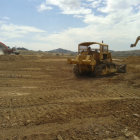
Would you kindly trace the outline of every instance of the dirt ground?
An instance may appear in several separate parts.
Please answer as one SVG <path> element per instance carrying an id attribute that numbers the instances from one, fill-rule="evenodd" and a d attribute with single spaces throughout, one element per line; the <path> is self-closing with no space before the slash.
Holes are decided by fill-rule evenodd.
<path id="1" fill-rule="evenodd" d="M 73 74 L 72 69 L 72 65 L 66 64 L 66 57 L 62 56 L 28 55 L 22 55 L 16 56 L 12 55 L 10 56 L 0 56 L 0 140 L 97 140 L 126 140 L 124 139 L 136 140 L 140 140 L 140 57 L 129 57 L 122 60 L 122 63 L 127 63 L 127 73 L 123 74 L 117 74 L 113 76 L 99 78 L 91 77 L 76 78 Z"/>

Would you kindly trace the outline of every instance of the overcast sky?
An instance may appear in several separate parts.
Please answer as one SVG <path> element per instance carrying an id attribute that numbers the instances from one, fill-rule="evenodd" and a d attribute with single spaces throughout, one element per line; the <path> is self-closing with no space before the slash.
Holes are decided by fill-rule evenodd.
<path id="1" fill-rule="evenodd" d="M 0 0 L 0 41 L 10 46 L 16 46 L 23 47 L 34 50 L 45 50 L 45 51 L 58 48 L 62 48 L 71 50 L 76 51 L 78 43 L 88 41 L 94 41 L 99 42 L 104 41 L 104 43 L 109 44 L 111 50 L 132 50 L 129 45 L 136 40 L 136 37 L 140 35 L 140 0 Z M 140 42 L 137 47 L 133 49 L 140 49 Z"/>

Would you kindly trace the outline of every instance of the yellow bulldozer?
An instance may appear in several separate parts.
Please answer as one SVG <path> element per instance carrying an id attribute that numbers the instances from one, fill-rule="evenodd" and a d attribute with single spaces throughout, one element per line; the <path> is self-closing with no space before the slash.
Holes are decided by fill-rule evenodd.
<path id="1" fill-rule="evenodd" d="M 89 74 L 97 76 L 101 76 L 113 74 L 119 72 L 125 73 L 126 71 L 126 65 L 118 65 L 112 62 L 112 59 L 111 54 L 108 49 L 108 45 L 103 43 L 93 42 L 83 42 L 78 45 L 78 53 L 75 59 L 68 58 L 68 60 L 67 60 L 69 64 L 74 64 L 73 71 L 76 76 L 84 75 L 85 74 Z M 94 45 L 98 45 L 98 49 L 92 48 L 90 47 Z"/>
<path id="2" fill-rule="evenodd" d="M 131 47 L 135 47 L 140 39 L 140 36 L 138 36 L 134 44 L 131 44 L 130 48 Z"/>

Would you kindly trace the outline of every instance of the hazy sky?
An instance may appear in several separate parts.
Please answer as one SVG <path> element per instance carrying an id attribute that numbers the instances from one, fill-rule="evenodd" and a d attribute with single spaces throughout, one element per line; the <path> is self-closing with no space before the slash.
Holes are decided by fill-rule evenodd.
<path id="1" fill-rule="evenodd" d="M 0 0 L 0 41 L 10 46 L 17 46 L 35 50 L 49 50 L 58 48 L 62 48 L 71 50 L 76 51 L 78 43 L 86 41 L 96 41 L 100 42 L 104 39 L 104 43 L 109 44 L 111 50 L 130 50 L 130 44 L 135 42 L 136 37 L 140 35 L 140 0 Z M 140 49 L 140 42 L 137 47 L 133 49 Z"/>

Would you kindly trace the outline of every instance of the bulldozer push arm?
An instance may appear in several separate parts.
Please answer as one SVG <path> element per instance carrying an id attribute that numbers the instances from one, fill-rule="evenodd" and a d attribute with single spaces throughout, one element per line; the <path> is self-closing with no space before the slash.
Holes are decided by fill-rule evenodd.
<path id="1" fill-rule="evenodd" d="M 131 47 L 135 47 L 140 39 L 140 36 L 138 36 L 134 44 L 131 44 L 130 48 Z"/>

